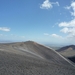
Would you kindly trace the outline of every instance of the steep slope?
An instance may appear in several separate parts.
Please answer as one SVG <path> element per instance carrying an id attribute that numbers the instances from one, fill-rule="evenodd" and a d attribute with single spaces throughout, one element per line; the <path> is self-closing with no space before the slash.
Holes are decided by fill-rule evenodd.
<path id="1" fill-rule="evenodd" d="M 0 75 L 74 75 L 75 73 L 75 68 L 73 64 L 68 60 L 66 59 L 58 53 L 50 48 L 44 46 L 35 42 L 31 41 L 26 41 L 28 42 L 20 42 L 14 43 L 4 44 L 0 44 Z"/>
<path id="2" fill-rule="evenodd" d="M 70 63 L 70 61 L 69 61 L 62 56 L 60 54 L 53 50 L 49 48 L 35 42 L 31 41 L 29 41 L 25 42 L 14 43 L 8 44 L 3 44 L 3 46 L 1 46 L 2 52 L 4 50 L 5 51 L 14 53 L 27 56 L 40 59 L 44 59 L 51 62 L 52 63 L 62 64 L 69 65 Z"/>
<path id="3" fill-rule="evenodd" d="M 70 65 L 66 66 L 64 65 L 66 64 L 62 65 L 54 63 L 51 63 L 44 60 L 37 59 L 30 57 L 29 57 L 22 55 L 12 53 L 1 51 L 0 52 L 0 75 L 75 75 L 75 68 L 68 66 Z"/>

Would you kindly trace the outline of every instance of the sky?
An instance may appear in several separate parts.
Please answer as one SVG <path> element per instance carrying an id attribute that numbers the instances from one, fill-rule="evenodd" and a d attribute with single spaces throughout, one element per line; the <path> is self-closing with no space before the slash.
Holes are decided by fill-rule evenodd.
<path id="1" fill-rule="evenodd" d="M 25 41 L 30 40 L 43 43 L 61 44 L 75 44 L 75 0 L 64 0 L 66 1 L 62 0 L 0 0 L 0 39 L 1 43 L 3 41 L 8 41 L 6 42 L 11 41 L 11 42 L 16 41 Z"/>

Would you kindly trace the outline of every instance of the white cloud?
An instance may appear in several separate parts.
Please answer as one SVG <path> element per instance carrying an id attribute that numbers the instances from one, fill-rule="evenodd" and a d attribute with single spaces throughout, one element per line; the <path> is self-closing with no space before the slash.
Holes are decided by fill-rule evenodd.
<path id="1" fill-rule="evenodd" d="M 50 37 L 54 38 L 58 38 L 63 39 L 63 37 L 59 35 L 55 34 L 44 33 L 44 35 Z"/>
<path id="2" fill-rule="evenodd" d="M 72 2 L 71 7 L 73 10 L 74 11 L 70 13 L 74 16 L 75 16 L 75 2 Z"/>
<path id="3" fill-rule="evenodd" d="M 70 30 L 66 27 L 62 29 L 59 31 L 66 33 Z"/>
<path id="4" fill-rule="evenodd" d="M 63 28 L 61 31 L 64 33 L 68 33 L 66 34 L 71 35 L 72 38 L 72 35 L 75 35 L 75 27 L 73 28 Z"/>
<path id="5" fill-rule="evenodd" d="M 60 2 L 56 2 L 57 5 L 60 6 L 59 3 Z"/>
<path id="6" fill-rule="evenodd" d="M 10 31 L 10 28 L 4 27 L 0 27 L 1 32 L 2 31 L 6 31 L 6 32 Z"/>
<path id="7" fill-rule="evenodd" d="M 51 2 L 51 4 L 57 4 L 55 5 L 60 6 L 59 3 L 60 2 Z"/>
<path id="8" fill-rule="evenodd" d="M 63 41 L 67 40 L 66 41 L 71 43 L 73 43 L 71 42 L 75 43 L 74 38 L 75 40 L 75 1 L 74 1 L 69 5 L 71 6 L 67 6 L 64 8 L 70 10 L 68 11 L 72 13 L 69 13 L 73 16 L 71 16 L 72 20 L 68 21 L 61 22 L 57 25 L 61 28 L 60 31 L 61 32 L 65 34 L 67 35 L 63 37 L 62 36 L 55 34 L 50 35 L 54 37 L 59 37 L 63 38 Z M 73 17 L 73 18 L 72 19 L 72 17 Z"/>
<path id="9" fill-rule="evenodd" d="M 59 23 L 59 27 L 63 27 L 62 28 L 60 31 L 68 35 L 67 36 L 67 37 L 74 38 L 75 38 L 75 19 L 72 20 L 68 22 L 63 22 Z"/>
<path id="10" fill-rule="evenodd" d="M 57 38 L 62 38 L 62 36 L 56 34 L 52 34 L 51 36 Z"/>
<path id="11" fill-rule="evenodd" d="M 68 22 L 61 22 L 59 25 L 59 27 L 75 27 L 75 19 L 72 20 Z"/>
<path id="12" fill-rule="evenodd" d="M 64 8 L 69 10 L 72 9 L 74 11 L 71 11 L 71 15 L 75 17 L 75 1 L 73 1 L 70 6 L 67 6 Z"/>
<path id="13" fill-rule="evenodd" d="M 40 8 L 43 9 L 48 9 L 53 7 L 50 1 L 49 3 L 49 0 L 46 0 L 42 3 L 44 4 L 41 4 Z"/>
<path id="14" fill-rule="evenodd" d="M 70 6 L 68 6 L 64 7 L 64 8 L 69 10 L 70 8 Z"/>
<path id="15" fill-rule="evenodd" d="M 50 2 L 49 0 L 45 0 L 40 6 L 41 9 L 50 9 L 54 6 L 52 5 L 55 4 L 59 6 L 59 3 L 57 2 Z"/>

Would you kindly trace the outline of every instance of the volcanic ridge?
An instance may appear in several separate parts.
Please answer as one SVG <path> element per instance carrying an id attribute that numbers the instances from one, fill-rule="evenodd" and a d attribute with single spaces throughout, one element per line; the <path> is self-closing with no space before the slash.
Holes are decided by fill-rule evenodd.
<path id="1" fill-rule="evenodd" d="M 27 42 L 22 42 L 10 43 L 0 44 L 0 75 L 75 75 L 75 67 L 73 63 L 69 60 L 64 57 L 56 51 L 51 48 L 49 48 L 41 44 L 39 44 L 33 41 L 25 41 Z"/>

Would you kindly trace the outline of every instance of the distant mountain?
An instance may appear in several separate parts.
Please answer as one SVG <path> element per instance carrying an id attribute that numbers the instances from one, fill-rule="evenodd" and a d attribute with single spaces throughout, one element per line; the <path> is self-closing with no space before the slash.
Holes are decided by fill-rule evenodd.
<path id="1" fill-rule="evenodd" d="M 57 50 L 56 51 L 60 53 L 60 54 L 74 62 L 75 62 L 75 45 L 68 45 L 70 46 L 66 46 L 61 48 Z"/>
<path id="2" fill-rule="evenodd" d="M 66 46 L 61 48 L 57 50 L 59 52 L 67 50 L 75 50 L 75 45 L 68 45 L 70 46 Z"/>

